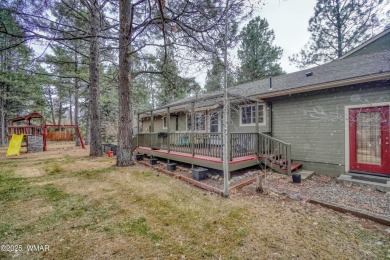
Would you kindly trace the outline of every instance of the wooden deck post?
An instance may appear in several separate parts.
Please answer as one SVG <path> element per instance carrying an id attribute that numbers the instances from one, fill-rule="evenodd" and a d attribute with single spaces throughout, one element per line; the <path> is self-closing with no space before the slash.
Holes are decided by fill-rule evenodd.
<path id="1" fill-rule="evenodd" d="M 170 152 L 170 108 L 168 105 L 167 110 L 166 122 L 167 124 L 167 150 L 169 154 Z M 169 164 L 169 159 L 168 162 Z"/>
<path id="2" fill-rule="evenodd" d="M 291 144 L 287 145 L 287 157 L 286 155 L 287 159 L 287 174 L 290 175 L 291 175 L 291 160 L 292 162 L 291 157 L 291 145 L 289 145 Z"/>
<path id="3" fill-rule="evenodd" d="M 153 141 L 154 137 L 153 132 L 154 134 L 154 119 L 153 110 L 151 110 L 150 114 L 151 118 L 150 133 L 151 133 L 150 136 L 150 147 L 153 148 L 154 146 Z"/>
<path id="4" fill-rule="evenodd" d="M 196 103 L 192 102 L 191 107 L 191 128 L 190 139 L 191 153 L 194 158 L 195 152 L 195 148 L 194 143 L 195 137 L 194 139 L 195 122 L 195 104 Z"/>
<path id="5" fill-rule="evenodd" d="M 223 165 L 224 179 L 223 177 L 224 185 L 224 191 L 223 193 L 225 197 L 229 196 L 229 184 L 230 176 L 229 161 L 231 161 L 231 138 L 229 129 L 230 111 L 229 99 L 225 96 L 223 122 L 223 133 L 222 137 L 223 143 Z"/>
<path id="6" fill-rule="evenodd" d="M 140 115 L 137 111 L 137 142 L 136 144 L 138 148 L 139 146 L 139 141 L 140 125 Z M 134 145 L 133 143 L 132 145 Z"/>
<path id="7" fill-rule="evenodd" d="M 255 131 L 257 139 L 255 145 L 256 143 L 255 151 L 256 149 L 256 154 L 258 157 L 259 153 L 259 111 L 258 106 L 259 108 L 259 102 L 256 102 L 255 107 L 256 105 L 255 110 Z"/>

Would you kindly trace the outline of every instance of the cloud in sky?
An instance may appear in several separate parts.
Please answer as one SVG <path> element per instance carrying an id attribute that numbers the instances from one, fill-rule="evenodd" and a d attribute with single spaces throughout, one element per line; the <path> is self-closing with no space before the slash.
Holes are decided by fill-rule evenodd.
<path id="1" fill-rule="evenodd" d="M 299 52 L 308 41 L 310 39 L 310 35 L 307 29 L 309 20 L 314 13 L 314 7 L 316 3 L 316 0 L 265 0 L 262 8 L 254 13 L 253 18 L 257 16 L 264 18 L 266 18 L 269 24 L 269 28 L 274 30 L 275 36 L 275 44 L 283 48 L 283 55 L 280 62 L 283 69 L 288 73 L 300 70 L 294 65 L 290 65 L 288 57 L 295 53 Z M 204 66 L 203 69 L 199 71 L 193 72 L 192 76 L 196 77 L 197 81 L 202 85 L 204 85 L 207 70 Z M 229 60 L 236 64 L 237 58 L 237 49 L 229 51 Z"/>

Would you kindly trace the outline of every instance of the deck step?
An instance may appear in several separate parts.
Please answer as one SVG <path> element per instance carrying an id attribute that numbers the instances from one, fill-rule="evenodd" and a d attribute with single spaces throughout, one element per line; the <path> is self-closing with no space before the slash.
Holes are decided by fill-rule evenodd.
<path id="1" fill-rule="evenodd" d="M 374 176 L 358 174 L 350 173 L 346 174 L 341 174 L 337 180 L 338 183 L 341 183 L 349 185 L 353 184 L 359 186 L 367 187 L 376 190 L 384 192 L 390 192 L 390 178 Z"/>
<path id="2" fill-rule="evenodd" d="M 298 163 L 294 163 L 296 164 L 292 164 L 291 167 L 291 172 L 295 171 L 296 170 L 302 166 L 302 164 Z M 287 168 L 288 167 L 282 167 L 281 170 L 285 170 L 286 172 Z"/>
<path id="3" fill-rule="evenodd" d="M 270 159 L 275 159 L 276 160 L 280 158 L 281 156 L 281 154 L 269 154 L 268 157 Z"/>
<path id="4" fill-rule="evenodd" d="M 297 174 L 301 175 L 301 179 L 304 180 L 308 178 L 314 174 L 314 171 L 304 170 L 302 169 L 298 171 Z"/>

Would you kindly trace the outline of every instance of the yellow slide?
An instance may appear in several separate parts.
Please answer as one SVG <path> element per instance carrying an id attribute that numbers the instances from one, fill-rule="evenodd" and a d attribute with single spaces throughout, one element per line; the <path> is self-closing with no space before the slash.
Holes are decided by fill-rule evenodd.
<path id="1" fill-rule="evenodd" d="M 22 134 L 13 134 L 10 142 L 8 150 L 6 154 L 6 157 L 11 156 L 19 156 L 20 154 L 20 153 L 22 142 L 24 135 Z"/>

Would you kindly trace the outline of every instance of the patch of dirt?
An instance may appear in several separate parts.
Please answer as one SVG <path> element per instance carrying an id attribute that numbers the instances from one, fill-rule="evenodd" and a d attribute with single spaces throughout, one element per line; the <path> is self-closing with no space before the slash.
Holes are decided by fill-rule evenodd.
<path id="1" fill-rule="evenodd" d="M 68 163 L 62 167 L 66 170 L 67 173 L 71 173 L 85 171 L 91 171 L 109 167 L 115 165 L 115 161 L 111 158 L 107 159 L 101 158 L 103 159 L 94 159 L 84 158 L 82 159 L 77 161 L 77 163 Z"/>
<path id="2" fill-rule="evenodd" d="M 15 172 L 15 175 L 18 177 L 30 178 L 37 177 L 41 176 L 45 174 L 43 170 L 35 167 L 20 167 L 22 168 L 18 168 Z"/>
<path id="3" fill-rule="evenodd" d="M 19 228 L 39 220 L 49 213 L 53 211 L 53 207 L 45 202 L 44 199 L 37 197 L 39 198 L 34 198 L 28 201 L 16 201 L 11 203 L 8 207 L 2 208 L 2 215 L 1 220 L 4 221 L 6 220 L 11 221 L 11 217 L 13 223 L 16 223 L 15 228 Z"/>

